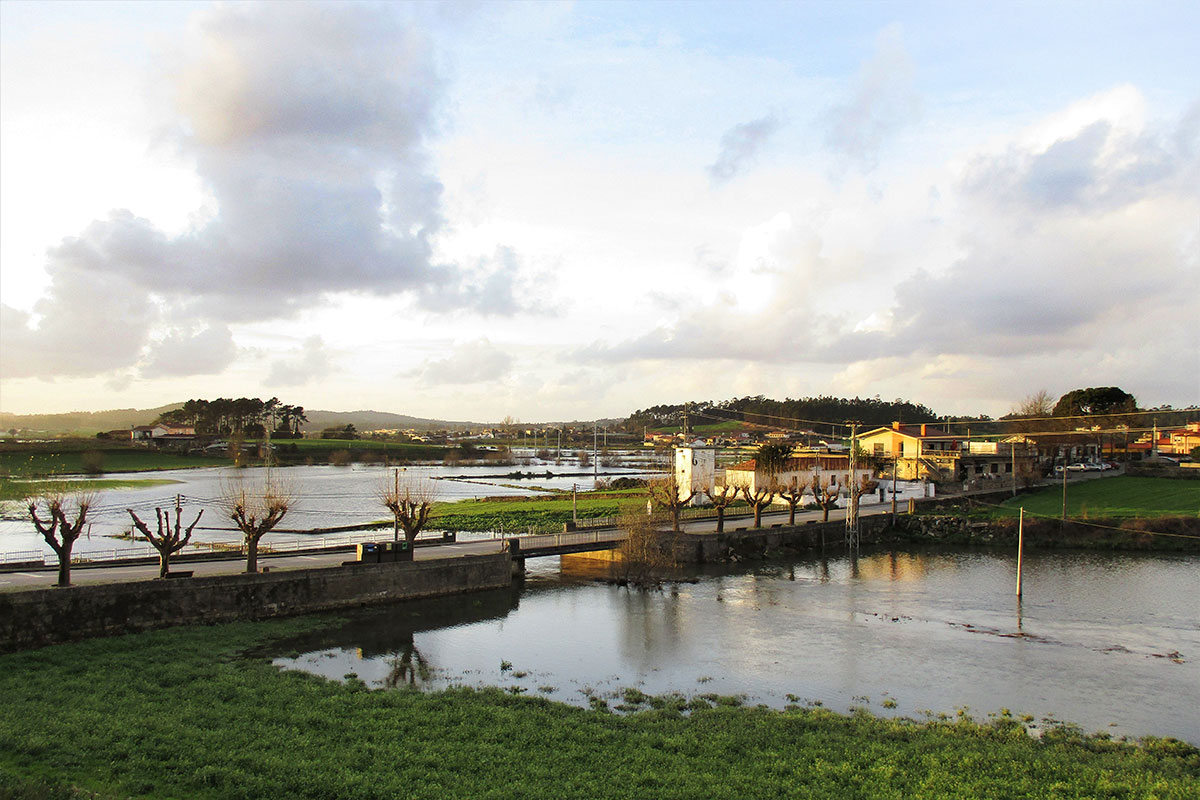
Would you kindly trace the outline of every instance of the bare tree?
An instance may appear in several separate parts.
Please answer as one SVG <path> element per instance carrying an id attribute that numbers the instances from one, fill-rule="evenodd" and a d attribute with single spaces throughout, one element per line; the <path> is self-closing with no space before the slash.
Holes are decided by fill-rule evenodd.
<path id="1" fill-rule="evenodd" d="M 1011 415 L 1018 418 L 1043 418 L 1052 416 L 1056 400 L 1045 390 L 1043 389 L 1026 397 L 1013 408 Z"/>
<path id="2" fill-rule="evenodd" d="M 401 475 L 397 469 L 390 480 L 385 479 L 377 494 L 380 502 L 394 515 L 394 538 L 397 542 L 402 529 L 409 547 L 427 522 L 434 503 L 435 493 L 431 482 L 427 479 Z"/>
<path id="3" fill-rule="evenodd" d="M 134 527 L 155 547 L 160 557 L 160 578 L 168 577 L 170 557 L 181 550 L 189 543 L 192 533 L 203 513 L 203 508 L 199 511 L 194 521 L 187 528 L 182 528 L 181 517 L 182 512 L 178 496 L 174 507 L 175 517 L 173 528 L 170 519 L 170 512 L 156 507 L 157 533 L 152 534 L 147 526 L 135 513 L 132 509 L 126 509 L 132 519 Z"/>
<path id="4" fill-rule="evenodd" d="M 810 486 L 814 501 L 823 511 L 823 522 L 828 522 L 830 509 L 835 508 L 839 493 L 837 485 L 830 481 L 823 482 L 820 475 L 814 475 Z"/>
<path id="5" fill-rule="evenodd" d="M 84 526 L 88 513 L 96 501 L 97 495 L 93 493 L 77 493 L 69 501 L 63 492 L 51 492 L 34 498 L 28 505 L 28 511 L 37 530 L 58 557 L 58 575 L 57 586 L 70 586 L 71 551 Z M 75 506 L 73 513 L 68 510 L 68 502 Z M 44 521 L 39 515 L 39 508 L 47 517 Z M 74 514 L 74 522 L 68 519 Z"/>
<path id="6" fill-rule="evenodd" d="M 723 533 L 725 509 L 736 501 L 740 493 L 738 487 L 725 485 L 720 487 L 713 486 L 705 490 L 706 495 L 717 511 L 717 522 L 716 533 Z"/>
<path id="7" fill-rule="evenodd" d="M 694 490 L 682 488 L 674 472 L 669 475 L 651 480 L 648 484 L 648 491 L 650 499 L 653 504 L 666 509 L 670 512 L 672 523 L 672 530 L 676 533 L 680 532 L 680 512 L 698 493 Z"/>
<path id="8" fill-rule="evenodd" d="M 227 514 L 243 534 L 246 546 L 247 558 L 247 573 L 257 573 L 258 542 L 279 523 L 295 503 L 289 488 L 268 480 L 263 486 L 249 491 L 242 484 L 223 487 L 222 504 Z"/>
<path id="9" fill-rule="evenodd" d="M 763 509 L 767 508 L 773 501 L 775 497 L 775 491 L 770 487 L 757 487 L 752 490 L 748 485 L 741 488 L 743 498 L 750 505 L 754 512 L 754 527 L 757 528 L 761 527 L 761 516 Z"/>
<path id="10" fill-rule="evenodd" d="M 795 517 L 797 508 L 801 503 L 806 491 L 805 487 L 799 483 L 798 478 L 793 478 L 791 482 L 786 487 L 779 489 L 779 497 L 785 501 L 789 507 L 789 526 L 795 525 Z"/>

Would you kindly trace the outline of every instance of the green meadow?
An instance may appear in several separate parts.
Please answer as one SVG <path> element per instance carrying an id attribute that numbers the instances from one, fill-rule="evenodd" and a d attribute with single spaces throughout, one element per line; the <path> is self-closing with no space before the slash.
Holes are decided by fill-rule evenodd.
<path id="1" fill-rule="evenodd" d="M 372 690 L 352 675 L 343 683 L 275 669 L 268 656 L 273 641 L 337 621 L 324 616 L 270 622 L 191 627 L 57 646 L 0 657 L 0 798 L 437 798 L 654 798 L 1023 798 L 1194 798 L 1200 795 L 1200 749 L 1174 739 L 1118 742 L 1065 725 L 1049 727 L 1039 739 L 1007 714 L 983 723 L 967 718 L 919 721 L 876 718 L 864 712 L 842 715 L 807 706 L 782 711 L 740 706 L 735 697 L 649 697 L 627 690 L 624 714 L 601 701 L 586 709 L 495 689 L 422 693 L 411 690 Z"/>
<path id="2" fill-rule="evenodd" d="M 1067 515 L 1071 518 L 1146 518 L 1200 515 L 1200 480 L 1118 476 L 1085 481 L 1069 482 L 1067 488 Z M 1005 500 L 999 509 L 993 509 L 985 513 L 996 516 L 1015 516 L 1022 506 L 1028 514 L 1059 518 L 1062 512 L 1062 488 L 1060 484 Z"/>

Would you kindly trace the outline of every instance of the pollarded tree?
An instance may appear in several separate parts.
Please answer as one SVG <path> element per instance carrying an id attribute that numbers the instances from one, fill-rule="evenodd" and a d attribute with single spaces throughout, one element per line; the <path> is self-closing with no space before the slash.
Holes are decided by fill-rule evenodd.
<path id="1" fill-rule="evenodd" d="M 178 496 L 174 507 L 175 517 L 173 527 L 170 518 L 170 512 L 156 507 L 157 533 L 151 533 L 148 526 L 138 517 L 132 509 L 126 509 L 132 519 L 134 526 L 153 547 L 158 551 L 160 559 L 160 578 L 166 578 L 169 572 L 170 557 L 181 550 L 189 543 L 192 533 L 203 513 L 203 508 L 199 511 L 195 519 L 189 526 L 183 528 L 181 520 L 181 505 Z"/>
<path id="2" fill-rule="evenodd" d="M 757 528 L 761 527 L 761 517 L 762 511 L 772 503 L 775 497 L 775 491 L 770 487 L 757 487 L 752 490 L 749 486 L 743 486 L 741 490 L 743 498 L 751 507 L 754 513 L 754 527 Z"/>
<path id="3" fill-rule="evenodd" d="M 58 559 L 58 575 L 57 586 L 70 586 L 71 551 L 85 524 L 88 513 L 95 503 L 98 495 L 86 493 L 75 494 L 69 502 L 63 493 L 48 493 L 35 498 L 28 504 L 28 511 L 36 528 L 46 542 L 54 551 Z M 39 514 L 39 508 L 47 517 L 43 520 Z M 68 502 L 75 506 L 73 511 L 68 510 Z"/>
<path id="4" fill-rule="evenodd" d="M 402 476 L 397 469 L 390 480 L 384 480 L 377 493 L 380 502 L 394 515 L 394 539 L 398 541 L 400 530 L 404 531 L 405 539 L 411 547 L 418 534 L 427 522 L 433 506 L 435 494 L 430 480 Z"/>
<path id="5" fill-rule="evenodd" d="M 705 490 L 706 495 L 717 511 L 717 522 L 716 533 L 723 533 L 725 509 L 734 503 L 738 498 L 740 493 L 737 486 L 714 486 Z"/>
<path id="6" fill-rule="evenodd" d="M 222 504 L 228 516 L 243 534 L 246 547 L 247 561 L 246 573 L 257 573 L 258 545 L 263 536 L 277 526 L 294 504 L 291 492 L 285 487 L 269 480 L 264 486 L 249 491 L 241 484 L 223 488 Z"/>
<path id="7" fill-rule="evenodd" d="M 795 517 L 797 508 L 801 503 L 805 494 L 806 488 L 798 482 L 798 478 L 793 478 L 791 482 L 785 487 L 781 488 L 779 492 L 779 497 L 785 501 L 789 507 L 789 526 L 795 525 Z"/>
<path id="8" fill-rule="evenodd" d="M 680 512 L 695 496 L 698 492 L 690 489 L 684 490 L 678 481 L 674 472 L 669 475 L 651 480 L 648 484 L 648 493 L 652 504 L 667 509 L 670 513 L 672 521 L 672 530 L 676 533 L 680 532 Z"/>
<path id="9" fill-rule="evenodd" d="M 828 522 L 830 509 L 835 508 L 839 495 L 839 491 L 837 485 L 831 481 L 823 481 L 819 475 L 814 475 L 810 487 L 814 501 L 823 511 L 823 522 Z"/>

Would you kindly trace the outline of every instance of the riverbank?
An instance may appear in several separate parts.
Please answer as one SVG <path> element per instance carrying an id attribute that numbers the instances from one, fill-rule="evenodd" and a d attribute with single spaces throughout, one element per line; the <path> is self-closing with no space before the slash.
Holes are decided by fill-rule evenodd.
<path id="1" fill-rule="evenodd" d="M 1064 724 L 1033 739 L 1018 720 L 1002 716 L 990 722 L 882 720 L 863 713 L 839 715 L 817 708 L 795 707 L 782 711 L 733 707 L 731 698 L 693 699 L 656 698 L 645 711 L 619 715 L 491 690 L 430 693 L 369 689 L 360 681 L 332 682 L 295 672 L 279 672 L 269 661 L 273 642 L 338 624 L 336 617 L 320 616 L 267 622 L 184 628 L 58 646 L 0 657 L 0 693 L 7 699 L 0 721 L 0 796 L 41 797 L 99 796 L 419 798 L 540 797 L 739 798 L 777 796 L 829 798 L 988 797 L 1010 796 L 1192 798 L 1200 791 L 1200 750 L 1179 741 L 1150 738 L 1134 744 L 1088 735 Z"/>

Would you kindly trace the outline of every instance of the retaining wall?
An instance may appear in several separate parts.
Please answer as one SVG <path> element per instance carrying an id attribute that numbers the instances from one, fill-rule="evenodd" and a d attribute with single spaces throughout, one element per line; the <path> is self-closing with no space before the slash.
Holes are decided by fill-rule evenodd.
<path id="1" fill-rule="evenodd" d="M 685 563 L 723 562 L 760 557 L 786 549 L 807 549 L 845 543 L 845 521 L 840 519 L 827 522 L 812 522 L 793 526 L 783 525 L 761 528 L 730 526 L 728 521 L 724 533 L 687 533 L 673 534 L 667 531 L 661 534 L 669 543 L 679 561 Z M 890 515 L 873 515 L 860 518 L 860 543 L 871 544 L 887 540 L 886 533 L 890 528 Z"/>
<path id="2" fill-rule="evenodd" d="M 91 637 L 113 635 L 183 624 L 251 620 L 511 586 L 510 557 L 504 553 L 426 561 L 355 565 L 302 570 L 91 585 L 0 593 L 0 653 Z"/>

